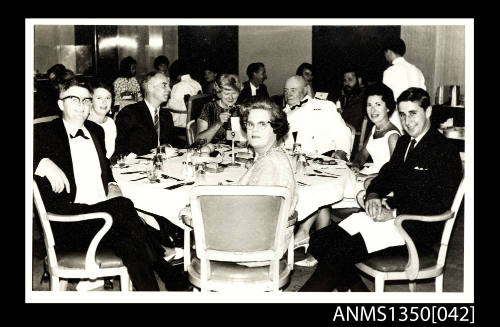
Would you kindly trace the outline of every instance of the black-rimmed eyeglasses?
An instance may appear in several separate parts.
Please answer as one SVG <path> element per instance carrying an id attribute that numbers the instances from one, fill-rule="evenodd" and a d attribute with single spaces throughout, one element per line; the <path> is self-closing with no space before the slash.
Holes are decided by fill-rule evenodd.
<path id="1" fill-rule="evenodd" d="M 74 96 L 70 95 L 60 99 L 63 100 L 61 101 L 68 100 L 73 105 L 83 104 L 81 105 L 86 106 L 88 106 L 87 107 L 92 105 L 92 98 L 88 97 L 89 98 L 84 98 L 82 99 L 76 96 Z"/>

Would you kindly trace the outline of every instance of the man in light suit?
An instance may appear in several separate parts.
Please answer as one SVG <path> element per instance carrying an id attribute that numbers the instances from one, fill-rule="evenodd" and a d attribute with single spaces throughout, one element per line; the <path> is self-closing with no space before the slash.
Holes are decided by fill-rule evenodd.
<path id="1" fill-rule="evenodd" d="M 390 161 L 383 166 L 379 173 L 367 188 L 365 201 L 366 215 L 372 219 L 363 219 L 368 224 L 383 224 L 388 227 L 387 234 L 374 236 L 369 230 L 360 228 L 358 232 L 353 231 L 352 226 L 346 227 L 355 215 L 364 215 L 363 213 L 354 214 L 338 224 L 333 224 L 314 233 L 311 237 L 309 251 L 319 262 L 315 272 L 300 291 L 330 291 L 342 285 L 353 273 L 354 264 L 368 258 L 372 253 L 398 247 L 403 247 L 404 241 L 394 227 L 385 223 L 395 219 L 396 215 L 405 214 L 427 215 L 440 214 L 450 209 L 454 197 L 462 176 L 462 167 L 458 151 L 451 141 L 431 127 L 430 119 L 432 112 L 429 95 L 425 90 L 418 88 L 409 88 L 401 94 L 397 101 L 399 114 L 404 128 L 407 133 L 399 138 Z M 439 240 L 442 233 L 444 222 L 427 223 L 416 221 L 407 221 L 403 226 L 415 243 L 418 248 L 429 247 Z M 384 244 L 390 244 L 383 248 L 376 248 L 375 243 L 380 244 L 376 238 L 384 238 Z M 394 197 L 387 197 L 393 191 Z"/>
<path id="2" fill-rule="evenodd" d="M 294 141 L 301 144 L 303 152 L 332 155 L 337 158 L 347 160 L 350 154 L 350 150 L 352 145 L 352 136 L 351 131 L 342 118 L 333 102 L 311 98 L 306 92 L 306 80 L 301 76 L 294 75 L 286 81 L 284 89 L 284 94 L 286 105 L 283 110 L 287 115 L 290 126 L 290 131 L 285 138 L 285 144 L 287 148 L 292 148 Z M 293 139 L 293 132 L 297 132 L 297 140 Z"/>
<path id="3" fill-rule="evenodd" d="M 148 234 L 145 225 L 136 213 L 133 203 L 128 199 L 123 197 L 120 189 L 113 178 L 109 162 L 105 155 L 104 131 L 99 125 L 87 120 L 92 101 L 89 88 L 73 79 L 61 87 L 58 105 L 62 112 L 62 117 L 49 122 L 35 125 L 34 132 L 34 178 L 39 187 L 42 198 L 48 212 L 59 214 L 81 214 L 95 212 L 108 212 L 113 218 L 113 225 L 101 242 L 98 252 L 101 245 L 109 247 L 120 257 L 127 268 L 134 288 L 138 291 L 155 291 L 159 290 L 154 271 L 156 271 L 165 283 L 168 290 L 182 290 L 189 287 L 186 277 L 163 259 L 164 251 L 160 244 Z M 58 248 L 78 248 L 87 244 L 101 226 L 103 222 L 93 221 L 84 221 L 72 223 L 51 222 Z"/>
<path id="4" fill-rule="evenodd" d="M 161 144 L 170 144 L 175 147 L 180 147 L 181 143 L 175 132 L 172 115 L 167 109 L 160 108 L 160 104 L 167 101 L 171 90 L 169 84 L 169 78 L 162 73 L 156 72 L 152 72 L 147 74 L 143 82 L 143 87 L 145 95 L 144 100 L 127 106 L 120 111 L 116 117 L 117 135 L 116 140 L 115 155 L 134 153 L 137 155 L 149 154 L 150 150 Z"/>

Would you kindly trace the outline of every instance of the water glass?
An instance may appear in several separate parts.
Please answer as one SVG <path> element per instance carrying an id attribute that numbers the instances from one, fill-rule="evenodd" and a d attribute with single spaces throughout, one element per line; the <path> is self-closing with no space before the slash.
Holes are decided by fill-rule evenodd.
<path id="1" fill-rule="evenodd" d="M 158 179 L 158 172 L 157 168 L 153 165 L 147 169 L 147 176 L 150 183 L 156 183 Z"/>
<path id="2" fill-rule="evenodd" d="M 126 166 L 126 156 L 123 154 L 119 154 L 117 158 L 117 163 L 120 168 L 124 168 L 122 167 Z"/>

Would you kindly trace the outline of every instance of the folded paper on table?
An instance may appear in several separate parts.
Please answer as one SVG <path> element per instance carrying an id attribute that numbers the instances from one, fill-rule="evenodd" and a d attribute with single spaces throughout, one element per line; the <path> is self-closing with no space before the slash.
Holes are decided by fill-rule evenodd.
<path id="1" fill-rule="evenodd" d="M 237 141 L 242 142 L 246 142 L 247 140 L 245 133 L 242 131 L 240 123 L 240 117 L 231 117 L 231 130 L 226 131 L 226 139 L 228 140 L 232 140 L 233 138 L 232 132 L 233 133 L 234 131 L 234 140 Z"/>
<path id="2" fill-rule="evenodd" d="M 397 229 L 394 223 L 394 218 L 383 222 L 376 222 L 365 213 L 360 211 L 359 213 L 355 213 L 345 219 L 339 223 L 339 226 L 351 235 L 358 233 L 360 233 L 364 240 L 368 253 L 370 253 L 393 246 L 405 245 L 405 241 Z"/>

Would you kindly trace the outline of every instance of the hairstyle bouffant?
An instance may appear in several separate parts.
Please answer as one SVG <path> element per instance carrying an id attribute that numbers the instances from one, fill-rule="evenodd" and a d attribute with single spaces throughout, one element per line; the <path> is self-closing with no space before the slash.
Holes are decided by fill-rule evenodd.
<path id="1" fill-rule="evenodd" d="M 396 107 L 396 103 L 394 97 L 393 92 L 389 87 L 384 84 L 380 83 L 378 83 L 367 87 L 365 95 L 365 99 L 367 100 L 369 96 L 378 95 L 376 96 L 381 96 L 386 106 L 389 111 L 388 113 L 389 117 L 392 114 Z"/>
<path id="2" fill-rule="evenodd" d="M 284 136 L 288 133 L 289 129 L 289 125 L 286 113 L 279 108 L 277 104 L 273 102 L 270 98 L 261 96 L 257 96 L 250 98 L 246 101 L 241 104 L 240 109 L 240 114 L 241 118 L 240 123 L 243 130 L 247 133 L 246 124 L 250 111 L 256 109 L 260 109 L 268 111 L 270 114 L 270 124 L 273 129 L 273 131 L 276 135 L 278 141 L 281 141 Z"/>

